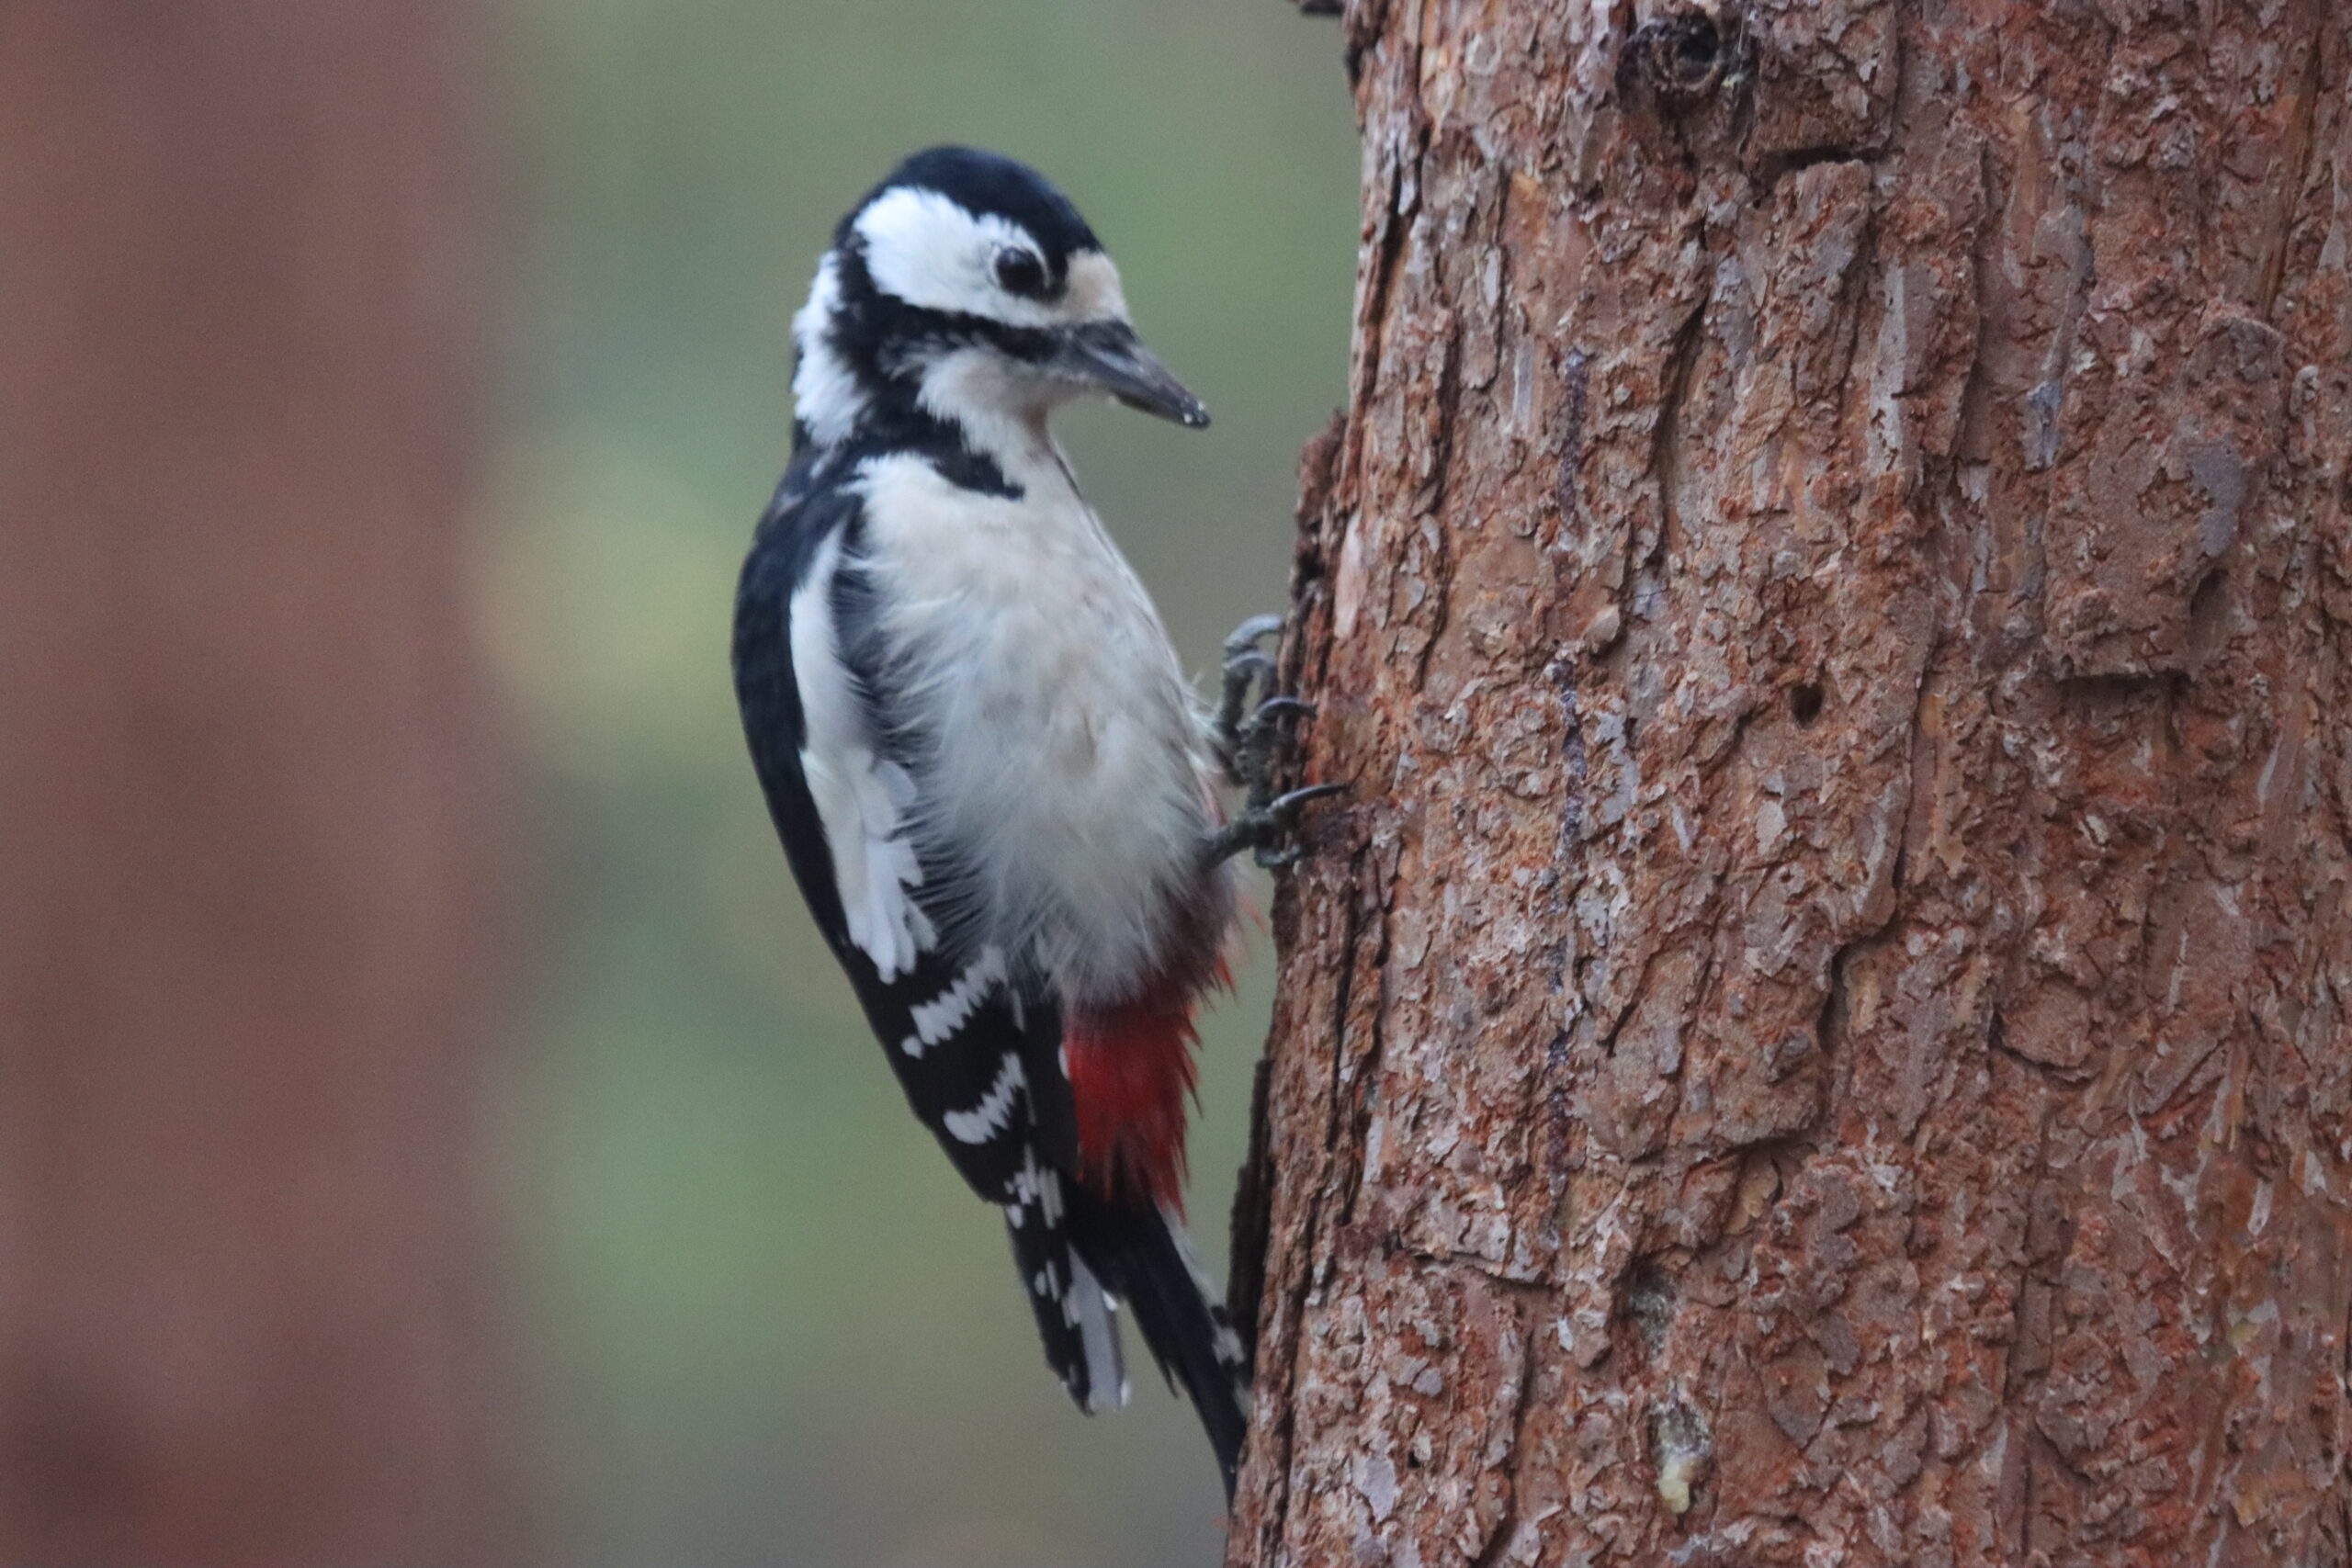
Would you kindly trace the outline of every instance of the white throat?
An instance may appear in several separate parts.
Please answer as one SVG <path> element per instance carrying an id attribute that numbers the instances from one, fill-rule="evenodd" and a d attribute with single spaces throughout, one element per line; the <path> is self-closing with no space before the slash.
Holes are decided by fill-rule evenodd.
<path id="1" fill-rule="evenodd" d="M 1074 477 L 1048 426 L 1051 412 L 1076 395 L 1076 389 L 1046 379 L 985 347 L 967 346 L 945 352 L 924 366 L 917 399 L 924 411 L 958 427 L 973 450 L 990 458 L 1015 483 L 1027 489 L 1039 480 L 1057 481 L 1075 490 Z"/>

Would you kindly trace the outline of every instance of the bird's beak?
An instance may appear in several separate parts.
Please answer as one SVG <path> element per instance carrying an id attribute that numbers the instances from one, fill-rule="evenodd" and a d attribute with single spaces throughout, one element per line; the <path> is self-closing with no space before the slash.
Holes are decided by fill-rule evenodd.
<path id="1" fill-rule="evenodd" d="M 1063 375 L 1102 391 L 1126 405 L 1194 429 L 1206 427 L 1210 422 L 1206 409 L 1137 338 L 1132 328 L 1122 321 L 1091 322 L 1066 334 L 1055 366 Z"/>

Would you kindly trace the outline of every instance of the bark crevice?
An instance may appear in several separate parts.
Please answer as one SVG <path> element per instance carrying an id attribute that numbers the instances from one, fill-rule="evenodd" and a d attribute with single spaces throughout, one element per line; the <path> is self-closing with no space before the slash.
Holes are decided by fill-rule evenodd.
<path id="1" fill-rule="evenodd" d="M 1315 777 L 1383 778 L 1386 795 L 1351 803 L 1354 852 L 1301 870 L 1283 931 L 1283 995 L 1269 1103 L 1277 1186 L 1265 1288 L 1272 1449 L 1242 1479 L 1234 1564 L 1805 1564 L 2346 1562 L 2345 1374 L 2352 1331 L 2352 1043 L 2345 1023 L 2352 776 L 2326 719 L 2352 679 L 2352 556 L 2340 547 L 2352 386 L 2352 151 L 2328 85 L 2347 51 L 2339 8 L 1931 7 L 1912 0 L 1754 0 L 1741 8 L 1742 69 L 1668 106 L 1621 89 L 1629 10 L 1564 5 L 1509 18 L 1467 0 L 1350 11 L 1370 171 L 1358 336 L 1328 587 L 1304 598 Z"/>

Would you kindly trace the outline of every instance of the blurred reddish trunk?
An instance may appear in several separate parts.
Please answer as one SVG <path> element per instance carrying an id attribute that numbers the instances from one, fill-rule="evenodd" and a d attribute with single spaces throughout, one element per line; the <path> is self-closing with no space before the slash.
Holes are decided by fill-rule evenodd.
<path id="1" fill-rule="evenodd" d="M 463 6 L 203 0 L 138 6 L 28 0 L 0 14 L 0 1562 L 326 1564 L 511 1561 L 515 1549 L 497 1454 L 475 1105 L 487 1004 L 485 874 L 492 833 L 481 704 L 462 614 L 458 513 L 473 447 L 479 217 L 464 78 L 478 39 Z"/>

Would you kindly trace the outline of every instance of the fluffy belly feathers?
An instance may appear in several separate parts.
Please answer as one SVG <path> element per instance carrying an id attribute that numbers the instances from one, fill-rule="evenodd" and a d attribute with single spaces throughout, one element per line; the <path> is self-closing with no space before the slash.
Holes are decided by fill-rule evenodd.
<path id="1" fill-rule="evenodd" d="M 870 466 L 866 483 L 867 558 L 888 610 L 881 629 L 892 665 L 921 714 L 916 838 L 927 852 L 951 844 L 981 846 L 956 864 L 955 904 L 985 939 L 1022 955 L 1078 1007 L 1120 1003 L 1172 964 L 1190 969 L 1214 957 L 1170 950 L 1222 937 L 1224 878 L 1198 866 L 1208 811 L 1197 713 L 1157 614 L 1136 578 L 1072 489 L 1035 481 L 1020 499 L 979 495 L 951 486 L 920 460 L 889 458 Z"/>

